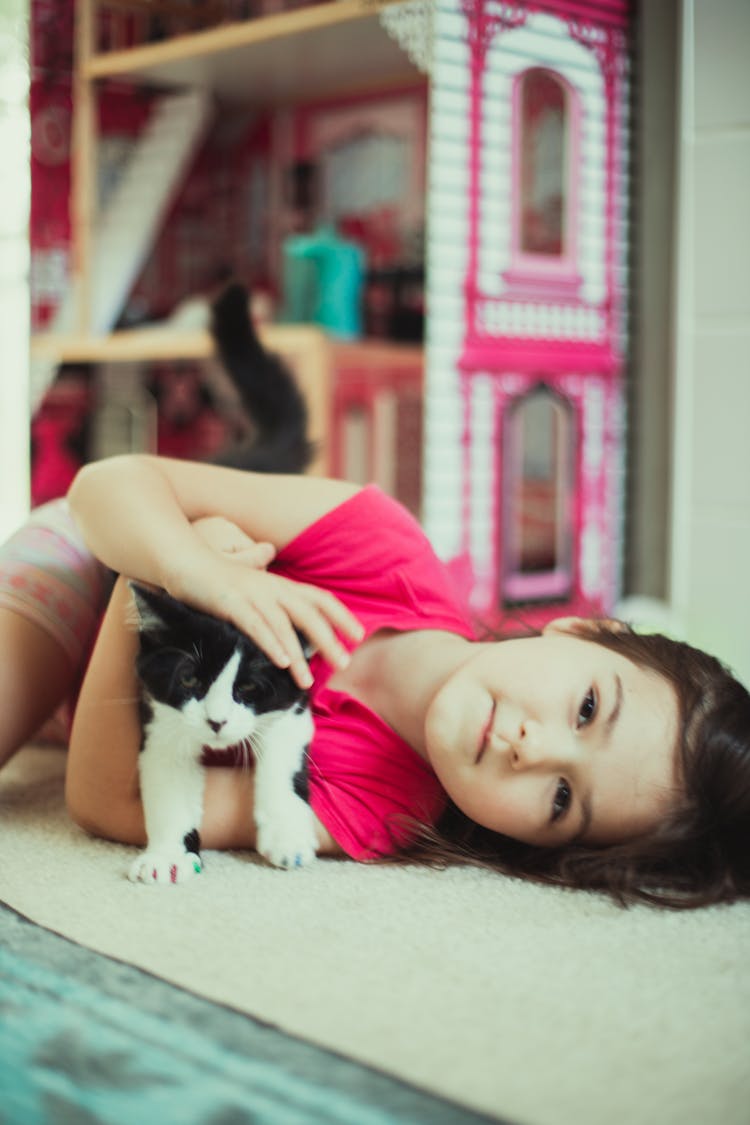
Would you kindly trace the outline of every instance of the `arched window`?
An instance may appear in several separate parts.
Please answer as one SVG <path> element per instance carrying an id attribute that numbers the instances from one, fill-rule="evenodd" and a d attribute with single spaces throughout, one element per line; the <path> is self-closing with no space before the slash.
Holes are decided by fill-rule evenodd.
<path id="1" fill-rule="evenodd" d="M 534 69 L 525 73 L 521 80 L 520 193 L 521 202 L 520 225 L 520 248 L 523 253 L 538 253 L 561 256 L 563 252 L 565 230 L 566 162 L 566 97 L 564 87 L 550 71 Z"/>
<path id="2" fill-rule="evenodd" d="M 576 266 L 576 226 L 575 217 L 577 182 L 575 148 L 577 144 L 578 106 L 575 91 L 559 76 L 549 69 L 535 67 L 522 72 L 517 79 L 514 93 L 513 196 L 513 272 L 552 275 L 573 282 Z"/>
<path id="3" fill-rule="evenodd" d="M 556 600 L 570 596 L 573 585 L 573 506 L 575 463 L 575 418 L 572 403 L 541 383 L 511 404 L 504 417 L 501 496 L 502 512 L 502 601 L 507 604 L 528 601 Z"/>

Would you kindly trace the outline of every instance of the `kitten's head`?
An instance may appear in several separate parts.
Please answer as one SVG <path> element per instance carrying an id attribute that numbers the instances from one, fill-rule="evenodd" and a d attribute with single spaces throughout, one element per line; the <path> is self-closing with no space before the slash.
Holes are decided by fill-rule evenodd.
<path id="1" fill-rule="evenodd" d="M 305 694 L 295 683 L 287 670 L 277 668 L 253 641 L 231 624 L 192 608 L 166 594 L 130 583 L 138 616 L 139 650 L 135 670 L 151 702 L 172 708 L 207 746 L 223 748 L 237 744 L 251 737 L 272 713 L 289 710 L 305 700 Z M 310 646 L 302 639 L 306 657 L 311 654 Z"/>

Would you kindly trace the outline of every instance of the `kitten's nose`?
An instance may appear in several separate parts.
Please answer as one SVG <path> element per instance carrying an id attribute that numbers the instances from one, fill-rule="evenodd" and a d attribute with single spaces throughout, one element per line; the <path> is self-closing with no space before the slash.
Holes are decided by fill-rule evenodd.
<path id="1" fill-rule="evenodd" d="M 225 724 L 225 720 L 219 721 L 208 719 L 207 722 L 209 726 L 214 733 L 218 733 Z"/>

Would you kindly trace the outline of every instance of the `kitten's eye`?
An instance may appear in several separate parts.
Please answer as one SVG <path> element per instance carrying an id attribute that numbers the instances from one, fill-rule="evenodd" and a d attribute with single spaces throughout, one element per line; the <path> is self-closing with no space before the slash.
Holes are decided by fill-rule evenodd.
<path id="1" fill-rule="evenodd" d="M 572 792 L 570 786 L 565 779 L 560 777 L 555 793 L 552 805 L 551 820 L 553 823 L 560 819 L 567 811 L 570 806 L 572 797 Z"/>
<path id="2" fill-rule="evenodd" d="M 189 689 L 196 687 L 198 683 L 198 679 L 192 669 L 185 668 L 180 674 L 179 680 L 182 687 Z"/>
<path id="3" fill-rule="evenodd" d="M 240 698 L 247 699 L 251 698 L 255 694 L 256 686 L 251 683 L 238 685 L 237 693 Z"/>
<path id="4" fill-rule="evenodd" d="M 579 708 L 577 719 L 577 729 L 587 726 L 594 718 L 596 714 L 598 705 L 597 695 L 595 689 L 591 687 L 584 698 Z"/>

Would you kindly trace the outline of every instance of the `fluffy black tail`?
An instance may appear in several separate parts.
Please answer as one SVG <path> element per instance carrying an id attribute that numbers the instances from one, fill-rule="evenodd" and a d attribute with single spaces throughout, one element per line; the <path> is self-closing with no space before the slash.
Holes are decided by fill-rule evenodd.
<path id="1" fill-rule="evenodd" d="M 308 413 L 305 400 L 292 374 L 281 358 L 266 351 L 257 336 L 249 314 L 248 294 L 243 284 L 231 283 L 212 305 L 212 333 L 218 354 L 226 371 L 236 388 L 253 427 L 253 438 L 226 450 L 214 459 L 216 463 L 259 472 L 303 472 L 313 458 L 316 448 L 307 437 Z"/>

